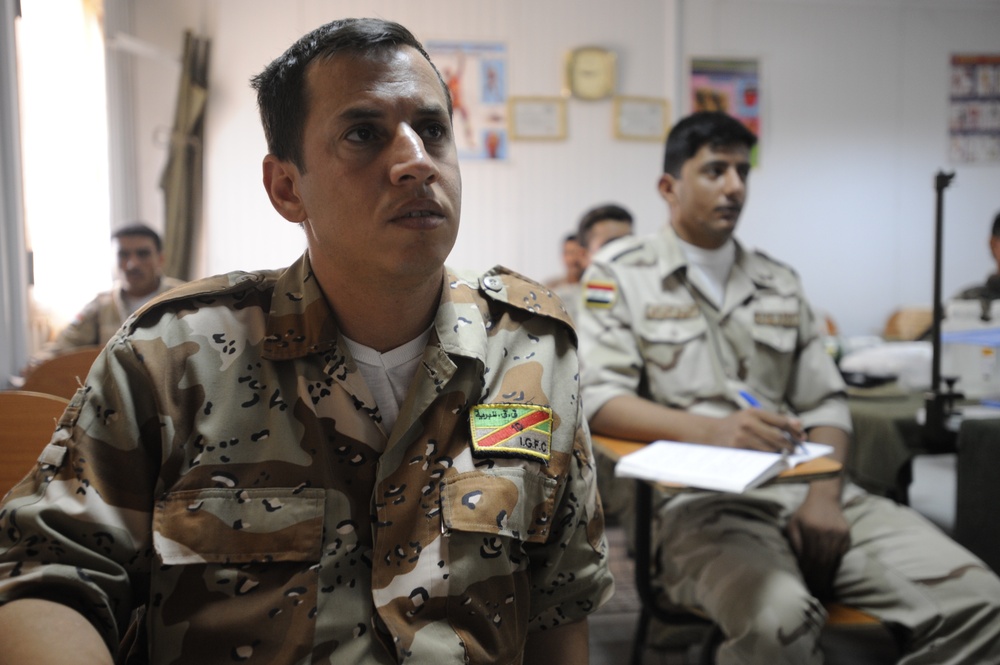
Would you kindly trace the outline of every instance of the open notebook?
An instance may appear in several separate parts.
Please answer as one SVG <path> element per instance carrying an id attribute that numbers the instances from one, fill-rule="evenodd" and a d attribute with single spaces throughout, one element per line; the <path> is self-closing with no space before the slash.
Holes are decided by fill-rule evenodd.
<path id="1" fill-rule="evenodd" d="M 803 442 L 804 452 L 787 455 L 750 450 L 668 441 L 656 441 L 633 453 L 623 456 L 615 466 L 615 475 L 711 490 L 740 493 L 764 483 L 785 470 L 811 460 L 831 454 L 834 447 L 824 444 Z"/>

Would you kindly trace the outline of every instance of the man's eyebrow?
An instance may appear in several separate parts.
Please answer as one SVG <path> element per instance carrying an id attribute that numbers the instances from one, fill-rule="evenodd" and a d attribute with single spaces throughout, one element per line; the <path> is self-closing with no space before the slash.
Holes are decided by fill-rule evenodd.
<path id="1" fill-rule="evenodd" d="M 374 107 L 359 106 L 357 107 L 349 107 L 339 114 L 340 118 L 350 121 L 365 120 L 376 120 L 385 117 L 386 112 L 381 109 Z M 415 116 L 424 117 L 447 117 L 447 109 L 443 105 L 437 104 L 428 104 L 417 108 L 414 113 Z"/>

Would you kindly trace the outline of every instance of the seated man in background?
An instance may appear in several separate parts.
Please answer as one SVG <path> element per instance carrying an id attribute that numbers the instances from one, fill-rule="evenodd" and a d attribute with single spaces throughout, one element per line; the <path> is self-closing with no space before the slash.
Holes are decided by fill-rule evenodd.
<path id="1" fill-rule="evenodd" d="M 154 665 L 247 662 L 273 665 L 429 663 L 587 663 L 588 618 L 613 592 L 588 430 L 580 408 L 575 334 L 557 299 L 542 286 L 504 270 L 452 273 L 444 265 L 459 232 L 461 182 L 448 90 L 423 47 L 405 27 L 379 18 L 332 21 L 304 36 L 253 79 L 269 152 L 263 159 L 263 185 L 276 212 L 305 231 L 307 251 L 288 269 L 232 273 L 181 286 L 135 313 L 109 343 L 71 403 L 33 473 L 7 495 L 0 512 L 0 663 L 110 663 L 113 652 L 123 661 Z"/>
<path id="2" fill-rule="evenodd" d="M 562 248 L 562 261 L 565 273 L 561 277 L 547 281 L 545 285 L 559 296 L 571 318 L 575 313 L 576 305 L 580 297 L 580 280 L 585 264 L 586 249 L 580 244 L 576 232 L 564 237 Z"/>
<path id="3" fill-rule="evenodd" d="M 78 313 L 74 320 L 59 333 L 56 339 L 46 345 L 31 359 L 29 367 L 55 356 L 80 347 L 106 344 L 117 331 L 128 316 L 154 297 L 182 284 L 183 281 L 162 275 L 165 258 L 160 237 L 154 230 L 143 224 L 134 224 L 117 229 L 112 235 L 120 278 L 112 290 L 100 293 Z"/>
<path id="4" fill-rule="evenodd" d="M 585 250 L 583 261 L 584 268 L 589 265 L 590 257 L 610 241 L 633 233 L 633 218 L 630 212 L 621 206 L 614 204 L 607 204 L 592 208 L 583 215 L 578 225 L 577 239 Z"/>
<path id="5" fill-rule="evenodd" d="M 995 300 L 1000 299 L 1000 213 L 997 214 L 993 221 L 989 243 L 990 252 L 996 264 L 996 271 L 988 276 L 984 284 L 973 286 L 965 289 L 955 296 L 956 299 L 965 300 Z"/>
<path id="6" fill-rule="evenodd" d="M 703 112 L 681 119 L 668 135 L 659 192 L 669 206 L 670 222 L 658 235 L 623 239 L 597 254 L 583 277 L 584 291 L 597 293 L 580 312 L 578 324 L 583 371 L 581 400 L 593 432 L 642 442 L 663 439 L 745 449 L 786 451 L 802 438 L 832 445 L 841 462 L 850 440 L 851 424 L 842 378 L 824 348 L 795 271 L 759 252 L 746 250 L 732 238 L 746 197 L 750 150 L 757 138 L 738 121 L 720 112 Z M 658 585 L 675 605 L 703 610 L 727 635 L 716 656 L 721 664 L 802 665 L 823 662 L 817 643 L 825 618 L 822 601 L 834 598 L 877 617 L 899 637 L 903 663 L 963 664 L 1000 662 L 1000 580 L 985 565 L 912 510 L 872 495 L 839 477 L 800 483 L 773 484 L 739 494 L 692 491 L 661 500 L 652 541 L 658 545 Z"/>

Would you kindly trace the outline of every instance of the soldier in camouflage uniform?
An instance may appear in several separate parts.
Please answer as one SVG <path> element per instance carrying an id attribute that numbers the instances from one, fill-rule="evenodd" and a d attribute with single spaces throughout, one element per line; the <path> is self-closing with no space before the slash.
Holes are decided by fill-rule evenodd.
<path id="1" fill-rule="evenodd" d="M 587 301 L 579 317 L 585 410 L 593 431 L 638 440 L 672 439 L 714 445 L 775 451 L 788 450 L 798 437 L 831 444 L 842 461 L 851 429 L 843 382 L 816 334 L 813 317 L 795 272 L 761 253 L 744 250 L 732 237 L 744 201 L 753 134 L 724 113 L 696 114 L 678 123 L 668 138 L 660 191 L 670 207 L 670 225 L 653 237 L 623 239 L 596 255 L 583 280 Z M 979 560 L 914 512 L 836 478 L 805 483 L 773 484 L 740 495 L 697 491 L 661 500 L 653 540 L 658 546 L 659 573 L 656 582 L 674 604 L 702 610 L 718 623 L 728 639 L 718 648 L 718 663 L 803 664 L 823 662 L 816 643 L 826 615 L 820 600 L 834 598 L 879 617 L 898 636 L 902 663 L 1000 664 L 1000 580 Z"/>
<path id="2" fill-rule="evenodd" d="M 74 320 L 61 331 L 55 340 L 43 346 L 30 360 L 29 368 L 56 356 L 82 347 L 106 344 L 118 330 L 129 315 L 156 296 L 184 283 L 180 280 L 161 274 L 166 258 L 162 250 L 162 240 L 156 232 L 144 224 L 133 224 L 117 230 L 111 235 L 116 247 L 118 269 L 121 278 L 110 291 L 100 293 L 77 314 Z"/>
<path id="3" fill-rule="evenodd" d="M 586 662 L 586 617 L 613 592 L 589 438 L 579 400 L 575 337 L 560 302 L 547 289 L 500 268 L 479 277 L 442 268 L 458 228 L 460 183 L 446 90 L 419 43 L 400 25 L 373 19 L 330 23 L 303 38 L 255 79 L 270 150 L 264 161 L 264 182 L 276 210 L 307 232 L 308 252 L 287 270 L 228 274 L 183 286 L 139 311 L 109 343 L 65 413 L 34 471 L 5 498 L 0 520 L 0 662 L 53 662 L 60 657 L 31 648 L 67 649 L 74 662 L 154 663 L 453 663 Z M 307 91 L 309 101 L 297 121 L 284 115 Z M 372 357 L 392 370 L 369 374 Z"/>

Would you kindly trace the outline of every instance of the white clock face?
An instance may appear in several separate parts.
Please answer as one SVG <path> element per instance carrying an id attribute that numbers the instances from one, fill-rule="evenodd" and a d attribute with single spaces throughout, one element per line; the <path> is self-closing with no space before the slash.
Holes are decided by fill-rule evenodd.
<path id="1" fill-rule="evenodd" d="M 609 97 L 614 94 L 615 80 L 615 57 L 613 53 L 604 49 L 588 47 L 579 49 L 570 54 L 568 68 L 568 87 L 573 95 L 582 99 L 601 99 Z"/>

